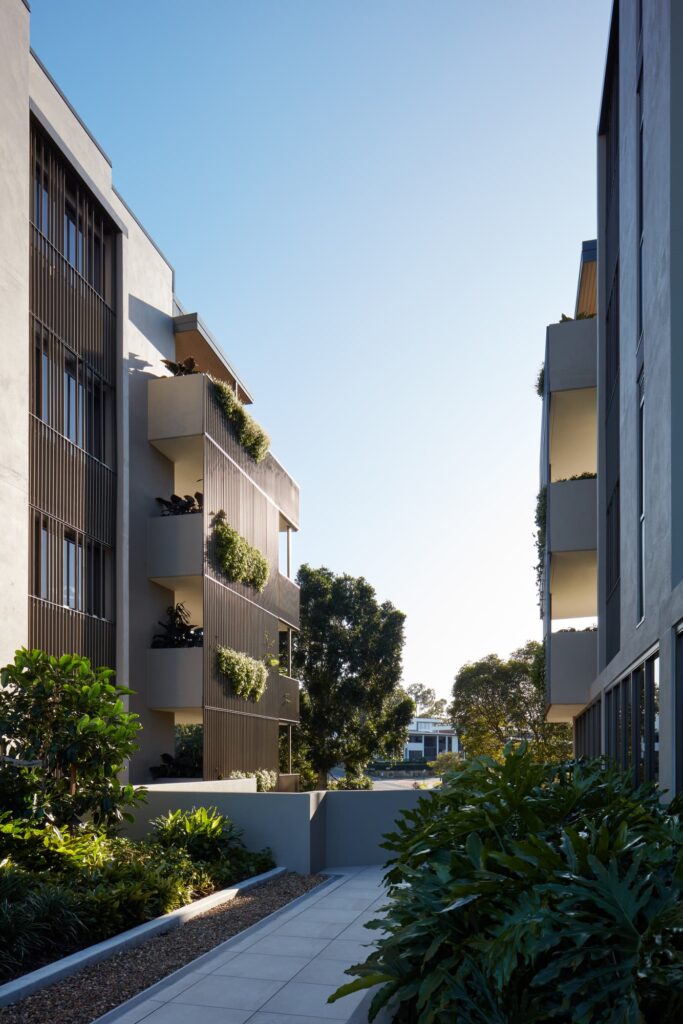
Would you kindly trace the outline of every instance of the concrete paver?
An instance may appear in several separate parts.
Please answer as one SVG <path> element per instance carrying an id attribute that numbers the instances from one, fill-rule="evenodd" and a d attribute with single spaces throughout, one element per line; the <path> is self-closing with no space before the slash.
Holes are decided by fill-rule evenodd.
<path id="1" fill-rule="evenodd" d="M 292 908 L 280 911 L 241 937 L 237 936 L 155 986 L 140 996 L 100 1019 L 96 1024 L 185 1024 L 195 1018 L 205 1024 L 335 1024 L 346 1024 L 365 993 L 355 993 L 331 1005 L 326 1000 L 339 986 L 353 979 L 344 972 L 351 965 L 365 960 L 379 932 L 363 928 L 366 921 L 374 919 L 385 901 L 380 867 L 330 869 L 338 877 L 322 890 L 314 890 Z"/>

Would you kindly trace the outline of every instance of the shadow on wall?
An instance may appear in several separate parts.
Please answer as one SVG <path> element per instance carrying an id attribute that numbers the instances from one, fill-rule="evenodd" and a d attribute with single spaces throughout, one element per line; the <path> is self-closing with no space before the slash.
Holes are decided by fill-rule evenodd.
<path id="1" fill-rule="evenodd" d="M 173 327 L 173 318 L 169 314 L 129 293 L 128 302 L 128 317 L 130 321 L 137 329 L 163 357 L 173 359 L 175 352 L 175 345 Z"/>

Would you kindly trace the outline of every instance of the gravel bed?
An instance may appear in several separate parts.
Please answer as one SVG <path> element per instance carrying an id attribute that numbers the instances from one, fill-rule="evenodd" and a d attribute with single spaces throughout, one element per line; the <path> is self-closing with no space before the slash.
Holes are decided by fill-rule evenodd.
<path id="1" fill-rule="evenodd" d="M 94 964 L 11 1006 L 0 1007 L 0 1024 L 88 1024 L 141 991 L 325 881 L 325 876 L 317 875 L 304 876 L 289 873 L 235 897 L 232 901 L 204 913 L 171 932 L 151 938 L 141 946 L 123 951 L 104 961 Z"/>

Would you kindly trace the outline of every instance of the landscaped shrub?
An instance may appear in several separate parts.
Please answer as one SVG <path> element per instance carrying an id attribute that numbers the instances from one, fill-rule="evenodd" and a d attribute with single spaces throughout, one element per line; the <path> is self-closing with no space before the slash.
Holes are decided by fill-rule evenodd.
<path id="1" fill-rule="evenodd" d="M 14 661 L 0 671 L 0 807 L 20 817 L 45 817 L 56 823 L 69 823 L 89 814 L 96 823 L 112 824 L 130 816 L 125 809 L 144 800 L 144 792 L 120 783 L 118 776 L 126 759 L 137 749 L 138 716 L 125 711 L 122 698 L 133 692 L 113 682 L 113 671 L 105 668 L 93 669 L 87 659 L 74 654 L 56 658 L 41 651 L 22 648 L 16 652 Z"/>
<path id="2" fill-rule="evenodd" d="M 465 761 L 411 811 L 406 812 L 384 846 L 392 853 L 387 880 L 391 898 L 386 919 L 374 923 L 387 931 L 365 963 L 350 970 L 360 978 L 338 992 L 381 984 L 370 1018 L 390 999 L 402 1004 L 402 1020 L 423 1024 L 457 1020 L 458 1024 L 673 1024 L 683 1017 L 683 831 L 679 817 L 662 806 L 652 784 L 634 790 L 629 778 L 603 761 L 549 765 L 534 763 L 523 744 L 517 750 L 507 747 L 502 764 L 486 757 Z"/>
<path id="3" fill-rule="evenodd" d="M 230 580 L 241 582 L 261 593 L 267 584 L 270 570 L 268 561 L 260 551 L 251 545 L 227 522 L 225 512 L 221 510 L 215 515 L 213 523 L 216 540 L 216 552 L 221 569 Z"/>
<path id="4" fill-rule="evenodd" d="M 246 849 L 234 824 L 215 811 L 201 808 L 190 813 L 174 812 L 156 821 L 152 837 L 139 843 L 83 826 L 71 831 L 0 816 L 0 979 L 4 979 L 187 904 L 194 899 L 274 867 L 270 851 L 252 852 Z"/>
<path id="5" fill-rule="evenodd" d="M 535 569 L 539 605 L 542 611 L 543 595 L 543 587 L 545 571 L 545 557 L 547 522 L 547 486 L 544 485 L 538 493 L 537 497 L 535 515 L 536 537 L 535 537 L 537 557 Z"/>
<path id="6" fill-rule="evenodd" d="M 371 790 L 373 787 L 372 779 L 366 775 L 351 775 L 347 774 L 339 777 L 338 779 L 328 781 L 328 790 L 350 791 L 353 790 Z"/>
<path id="7" fill-rule="evenodd" d="M 435 760 L 428 762 L 428 766 L 433 770 L 436 775 L 442 776 L 447 772 L 459 767 L 461 759 L 461 755 L 454 751 L 445 751 L 438 754 Z"/>
<path id="8" fill-rule="evenodd" d="M 255 778 L 258 792 L 266 792 L 274 790 L 277 786 L 278 776 L 278 772 L 265 769 L 258 769 L 253 772 L 233 771 L 228 774 L 227 779 L 244 779 Z"/>
<path id="9" fill-rule="evenodd" d="M 267 669 L 263 662 L 253 659 L 246 654 L 229 648 L 218 646 L 216 650 L 217 665 L 219 670 L 226 678 L 230 684 L 235 695 L 245 700 L 258 701 L 263 695 L 267 681 Z"/>
<path id="10" fill-rule="evenodd" d="M 269 449 L 270 439 L 266 433 L 254 419 L 247 413 L 242 404 L 226 384 L 220 381 L 214 381 L 214 386 L 216 397 L 227 419 L 236 429 L 238 440 L 250 456 L 258 463 L 264 459 Z"/>

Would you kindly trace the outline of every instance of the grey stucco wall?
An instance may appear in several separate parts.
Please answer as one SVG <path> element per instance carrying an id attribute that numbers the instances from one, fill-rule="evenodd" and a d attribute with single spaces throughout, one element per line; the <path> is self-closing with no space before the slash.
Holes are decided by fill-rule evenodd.
<path id="1" fill-rule="evenodd" d="M 683 9 L 669 1 L 643 5 L 644 187 L 643 361 L 645 376 L 645 564 L 643 621 L 638 625 L 638 378 L 639 370 L 637 316 L 638 236 L 636 214 L 637 180 L 637 37 L 635 0 L 622 0 L 620 7 L 620 220 L 619 247 L 620 347 L 621 648 L 609 664 L 605 664 L 604 630 L 600 631 L 599 675 L 591 687 L 591 698 L 601 694 L 657 643 L 660 649 L 660 782 L 665 789 L 673 785 L 674 738 L 673 626 L 683 615 L 680 588 L 676 588 L 676 572 L 683 572 L 683 463 L 683 418 L 681 414 L 683 387 L 683 356 L 680 327 L 674 325 L 683 318 L 683 273 L 681 188 L 683 164 L 683 132 L 680 115 L 683 98 L 683 78 L 679 61 L 671 61 L 683 44 Z M 599 304 L 598 423 L 604 423 L 605 335 L 604 314 L 606 301 L 604 273 L 599 261 Z M 598 493 L 599 607 L 605 609 L 605 495 L 601 486 Z M 606 475 L 604 437 L 600 435 L 598 473 L 603 481 Z M 604 191 L 604 154 L 599 146 L 599 197 Z M 604 209 L 598 203 L 599 239 L 604 239 Z"/>
<path id="2" fill-rule="evenodd" d="M 29 471 L 28 412 L 29 390 L 29 137 L 28 101 L 29 87 L 29 14 L 21 0 L 4 0 L 0 5 L 0 345 L 3 357 L 2 396 L 0 403 L 0 491 L 2 498 L 4 543 L 0 547 L 0 665 L 8 663 L 17 647 L 28 641 L 28 574 L 29 532 L 28 495 Z"/>
<path id="3" fill-rule="evenodd" d="M 596 361 L 596 318 L 591 318 L 549 325 L 547 329 L 546 350 L 547 376 L 547 390 L 552 391 L 579 389 L 595 387 L 597 370 Z"/>
<path id="4" fill-rule="evenodd" d="M 215 806 L 244 830 L 244 840 L 252 850 L 269 846 L 273 851 L 277 864 L 302 873 L 336 867 L 385 863 L 389 854 L 379 847 L 384 835 L 394 830 L 396 821 L 402 812 L 413 808 L 424 793 L 412 790 L 365 792 L 252 793 L 226 793 L 219 790 L 220 783 L 204 783 L 197 786 L 157 786 L 149 789 L 147 805 L 137 811 L 135 823 L 127 829 L 129 835 L 139 839 L 148 832 L 150 819 L 176 808 L 188 810 L 196 806 Z"/>
<path id="5" fill-rule="evenodd" d="M 548 543 L 551 551 L 571 551 L 594 550 L 597 544 L 597 500 L 595 479 L 556 482 L 549 485 L 547 517 L 548 523 Z"/>

